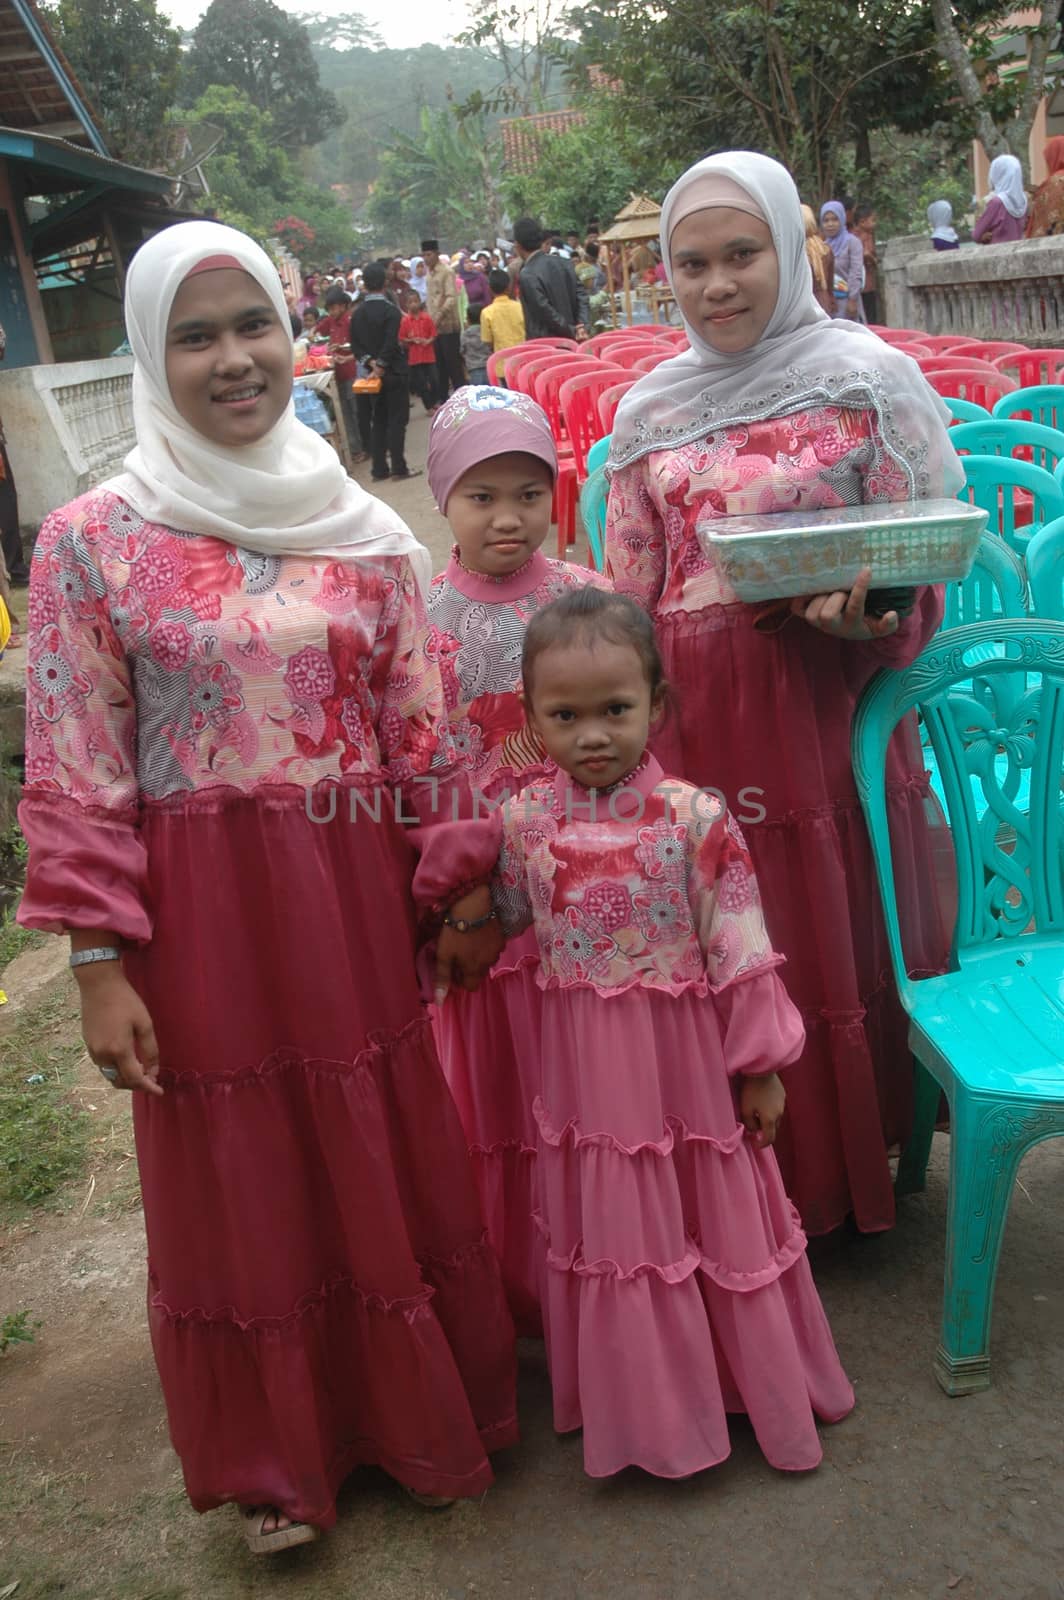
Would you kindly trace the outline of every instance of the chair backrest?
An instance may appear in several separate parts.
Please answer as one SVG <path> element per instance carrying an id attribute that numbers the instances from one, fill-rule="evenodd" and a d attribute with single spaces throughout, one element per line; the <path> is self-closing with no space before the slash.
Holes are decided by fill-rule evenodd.
<path id="1" fill-rule="evenodd" d="M 1064 520 L 1055 520 L 1043 527 L 1032 537 L 1026 553 L 1028 580 L 1031 592 L 1031 615 L 1064 623 Z"/>
<path id="2" fill-rule="evenodd" d="M 1057 382 L 1059 372 L 1064 368 L 1064 349 L 1029 349 L 1022 352 L 1009 352 L 992 357 L 992 362 L 997 368 L 1015 379 L 1022 387 L 1048 385 Z"/>
<path id="3" fill-rule="evenodd" d="M 919 334 L 919 341 L 929 347 L 933 353 L 946 353 L 953 347 L 971 342 L 955 333 L 941 335 Z"/>
<path id="4" fill-rule="evenodd" d="M 489 383 L 497 384 L 500 377 L 504 375 L 508 362 L 526 355 L 530 358 L 540 357 L 551 350 L 577 350 L 581 347 L 572 339 L 551 336 L 547 338 L 521 342 L 504 350 L 493 352 L 487 363 Z"/>
<path id="5" fill-rule="evenodd" d="M 996 402 L 1003 396 L 1011 393 L 1015 386 L 1013 381 L 1002 374 L 989 369 L 962 368 L 926 374 L 928 381 L 940 396 L 965 399 L 980 405 L 989 410 L 995 410 Z"/>
<path id="6" fill-rule="evenodd" d="M 605 466 L 608 457 L 612 434 L 607 434 L 595 441 L 588 450 L 587 461 L 589 474 L 601 467 Z"/>
<path id="7" fill-rule="evenodd" d="M 532 363 L 541 361 L 552 354 L 556 357 L 566 354 L 561 351 L 540 348 L 536 348 L 538 341 L 519 347 L 514 347 L 503 353 L 507 358 L 505 371 L 507 386 L 524 392 L 521 377 L 524 367 Z"/>
<path id="8" fill-rule="evenodd" d="M 950 396 L 943 396 L 944 401 L 953 416 L 954 421 L 950 424 L 951 430 L 957 423 L 991 419 L 992 413 L 984 407 L 969 401 Z"/>
<path id="9" fill-rule="evenodd" d="M 929 374 L 952 371 L 974 371 L 994 374 L 999 370 L 988 361 L 969 356 L 955 355 L 951 352 L 919 358 L 918 363 L 922 372 Z"/>
<path id="10" fill-rule="evenodd" d="M 896 982 L 906 1008 L 913 1009 L 919 986 L 907 974 L 899 924 L 886 799 L 886 764 L 891 735 L 902 718 L 918 707 L 930 738 L 947 807 L 957 869 L 958 908 L 952 960 L 958 967 L 987 947 L 1008 939 L 1018 950 L 1035 935 L 1064 932 L 1064 824 L 1059 779 L 1064 761 L 1064 624 L 1027 618 L 983 622 L 937 634 L 907 669 L 880 671 L 867 686 L 856 711 L 852 739 L 854 777 L 870 834 Z M 1007 827 L 980 825 L 984 815 L 1007 823 Z"/>
<path id="11" fill-rule="evenodd" d="M 1064 432 L 1034 423 L 1011 418 L 989 418 L 960 424 L 950 431 L 950 442 L 957 451 L 977 455 L 1008 456 L 1023 460 L 1033 460 L 1035 464 L 1052 473 L 1064 456 Z"/>
<path id="12" fill-rule="evenodd" d="M 599 352 L 600 359 L 628 370 L 634 369 L 638 363 L 651 354 L 652 350 L 647 341 L 612 342 Z"/>
<path id="13" fill-rule="evenodd" d="M 655 330 L 652 325 L 639 325 L 633 328 L 614 328 L 606 329 L 586 341 L 580 348 L 597 353 L 612 342 L 623 341 L 630 341 L 654 336 Z"/>
<path id="14" fill-rule="evenodd" d="M 571 375 L 561 383 L 558 400 L 567 435 L 572 446 L 578 481 L 582 481 L 589 473 L 587 457 L 589 450 L 601 435 L 597 403 L 600 395 L 608 390 L 616 380 L 616 371 L 595 366 L 589 372 Z"/>
<path id="15" fill-rule="evenodd" d="M 605 522 L 609 487 L 604 468 L 600 465 L 595 471 L 591 472 L 580 490 L 579 502 L 582 521 L 595 567 L 600 573 L 604 567 Z"/>
<path id="16" fill-rule="evenodd" d="M 590 372 L 601 372 L 601 367 L 591 359 L 570 354 L 569 358 L 547 364 L 533 373 L 525 368 L 525 375 L 533 396 L 543 408 L 547 414 L 555 441 L 559 443 L 565 436 L 565 427 L 559 400 L 561 386 L 568 378 Z"/>
<path id="17" fill-rule="evenodd" d="M 631 370 L 641 374 L 647 373 L 653 370 L 664 361 L 673 358 L 676 353 L 674 350 L 657 350 L 653 353 L 643 357 L 632 365 Z"/>
<path id="18" fill-rule="evenodd" d="M 960 457 L 966 480 L 966 489 L 957 497 L 972 502 L 988 512 L 989 531 L 997 533 L 1016 554 L 1022 556 L 1036 528 L 1064 515 L 1064 491 L 1054 476 L 1038 466 L 1008 457 L 974 455 Z M 1033 501 L 1030 522 L 1018 527 L 1016 519 L 1017 491 L 1024 491 Z"/>
<path id="19" fill-rule="evenodd" d="M 1064 431 L 1064 386 L 1054 383 L 1021 388 L 1017 387 L 1007 392 L 996 401 L 992 408 L 995 417 L 1024 417 L 1046 426 L 1055 427 Z"/>
<path id="20" fill-rule="evenodd" d="M 946 584 L 943 629 L 1004 617 L 1025 617 L 1028 613 L 1027 587 L 1023 562 L 996 533 L 988 532 L 982 535 L 972 570 L 966 579 Z"/>
<path id="21" fill-rule="evenodd" d="M 874 332 L 885 342 L 891 344 L 915 342 L 922 342 L 924 336 L 920 330 L 887 328 L 877 325 L 869 330 Z"/>
<path id="22" fill-rule="evenodd" d="M 611 433 L 620 401 L 638 379 L 635 375 L 629 380 L 616 383 L 599 397 L 598 404 L 599 421 L 604 430 Z"/>
<path id="23" fill-rule="evenodd" d="M 926 343 L 904 342 L 899 342 L 892 345 L 895 349 L 914 358 L 924 358 L 932 356 L 934 352 Z"/>
<path id="24" fill-rule="evenodd" d="M 594 358 L 585 356 L 579 351 L 554 350 L 524 361 L 511 381 L 508 368 L 508 386 L 518 388 L 532 397 L 536 398 L 536 384 L 540 375 L 549 370 L 574 366 L 579 370 L 590 369 L 594 363 Z"/>
<path id="25" fill-rule="evenodd" d="M 1012 341 L 991 340 L 985 341 L 971 339 L 959 341 L 951 347 L 951 353 L 983 359 L 992 360 L 1003 355 L 1022 353 L 1029 349 L 1026 345 Z"/>

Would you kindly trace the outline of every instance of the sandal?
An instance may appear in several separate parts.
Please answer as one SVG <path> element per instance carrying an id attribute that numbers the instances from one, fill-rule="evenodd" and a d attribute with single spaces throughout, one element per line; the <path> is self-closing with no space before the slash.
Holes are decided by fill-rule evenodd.
<path id="1" fill-rule="evenodd" d="M 246 1542 L 251 1553 L 257 1555 L 268 1555 L 315 1541 L 320 1537 L 320 1529 L 307 1523 L 292 1522 L 286 1527 L 265 1531 L 263 1526 L 268 1516 L 279 1514 L 277 1508 L 269 1504 L 239 1508 Z"/>

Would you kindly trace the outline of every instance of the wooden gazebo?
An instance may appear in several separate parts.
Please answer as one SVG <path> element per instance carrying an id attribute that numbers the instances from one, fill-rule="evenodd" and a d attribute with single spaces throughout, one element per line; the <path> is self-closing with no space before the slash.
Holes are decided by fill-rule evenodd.
<path id="1" fill-rule="evenodd" d="M 633 195 L 631 201 L 619 212 L 610 228 L 600 236 L 600 243 L 621 245 L 625 307 L 629 325 L 632 321 L 632 307 L 628 250 L 635 243 L 646 243 L 659 237 L 661 208 L 659 204 L 645 195 Z M 607 278 L 611 304 L 611 316 L 615 327 L 617 323 L 616 306 L 609 251 L 607 251 Z"/>

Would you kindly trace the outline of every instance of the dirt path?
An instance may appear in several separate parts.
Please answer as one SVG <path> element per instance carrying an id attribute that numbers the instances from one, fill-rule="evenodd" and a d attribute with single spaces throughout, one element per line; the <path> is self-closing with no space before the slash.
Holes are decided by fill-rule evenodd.
<path id="1" fill-rule="evenodd" d="M 61 1206 L 15 1226 L 0 1247 L 0 1307 L 29 1306 L 42 1323 L 36 1342 L 0 1357 L 0 1596 L 14 1600 L 349 1600 L 569 1600 L 724 1600 L 774 1594 L 797 1600 L 1064 1600 L 1064 1544 L 1061 1395 L 1064 1391 L 1064 1141 L 1044 1145 L 1025 1163 L 1013 1205 L 997 1292 L 992 1391 L 950 1402 L 930 1375 L 940 1305 L 947 1142 L 938 1136 L 926 1195 L 905 1201 L 896 1231 L 871 1241 L 842 1236 L 816 1246 L 813 1262 L 843 1359 L 858 1389 L 858 1410 L 844 1424 L 824 1430 L 825 1462 L 815 1474 L 788 1478 L 765 1465 L 745 1424 L 735 1423 L 730 1462 L 687 1483 L 661 1483 L 634 1472 L 602 1484 L 583 1476 L 579 1441 L 554 1436 L 542 1353 L 533 1345 L 522 1352 L 522 1444 L 497 1462 L 498 1484 L 482 1501 L 434 1514 L 413 1509 L 382 1474 L 357 1473 L 344 1491 L 338 1528 L 325 1542 L 275 1563 L 254 1562 L 243 1550 L 231 1511 L 198 1518 L 186 1507 L 145 1330 L 142 1217 L 136 1207 L 128 1102 L 110 1093 L 83 1059 L 74 1097 L 91 1112 L 93 1132 L 89 1173 L 64 1193 Z M 442 561 L 448 536 L 421 479 L 395 486 L 394 502 Z M 422 464 L 426 429 L 418 420 L 411 430 L 411 461 Z"/>

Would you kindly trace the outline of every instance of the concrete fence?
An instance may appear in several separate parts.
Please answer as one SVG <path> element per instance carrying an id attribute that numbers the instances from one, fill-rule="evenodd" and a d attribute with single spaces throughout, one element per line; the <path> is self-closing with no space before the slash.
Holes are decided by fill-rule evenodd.
<path id="1" fill-rule="evenodd" d="M 955 334 L 960 338 L 1013 340 L 1034 346 L 1064 347 L 1064 236 L 993 245 L 966 245 L 955 251 L 939 252 L 929 249 L 927 235 L 892 238 L 884 248 L 880 264 L 880 280 L 885 302 L 885 322 L 891 326 L 918 329 L 931 334 Z"/>

